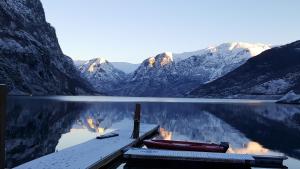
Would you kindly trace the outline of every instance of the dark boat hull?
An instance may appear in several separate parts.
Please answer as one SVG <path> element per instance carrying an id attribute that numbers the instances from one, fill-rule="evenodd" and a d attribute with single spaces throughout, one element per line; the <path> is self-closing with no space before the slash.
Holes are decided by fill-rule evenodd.
<path id="1" fill-rule="evenodd" d="M 228 143 L 215 144 L 203 143 L 194 142 L 180 141 L 162 140 L 145 140 L 144 143 L 147 147 L 147 148 L 160 149 L 175 150 L 188 151 L 192 151 L 211 152 L 215 152 L 224 153 L 228 150 L 229 146 Z"/>

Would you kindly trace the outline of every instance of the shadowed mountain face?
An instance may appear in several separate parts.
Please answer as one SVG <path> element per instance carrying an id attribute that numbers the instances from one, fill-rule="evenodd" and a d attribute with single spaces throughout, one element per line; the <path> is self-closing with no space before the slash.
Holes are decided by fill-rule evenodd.
<path id="1" fill-rule="evenodd" d="M 300 107 L 291 105 L 267 104 L 223 104 L 211 103 L 207 104 L 203 103 L 142 103 L 141 121 L 144 123 L 157 124 L 161 125 L 161 137 L 165 139 L 176 139 L 191 140 L 209 142 L 217 142 L 226 141 L 230 143 L 230 151 L 235 152 L 258 153 L 268 153 L 268 151 L 278 151 L 294 158 L 299 159 L 300 139 Z M 88 134 L 83 133 L 95 133 L 90 135 L 90 139 L 94 138 L 98 134 L 111 131 L 113 124 L 121 122 L 126 122 L 125 126 L 132 121 L 135 103 L 116 103 L 104 102 L 106 103 L 67 102 L 48 100 L 16 98 L 9 98 L 6 144 L 7 156 L 7 166 L 11 167 L 28 161 L 64 148 L 69 144 L 73 145 L 73 139 L 84 139 Z M 254 142 L 256 142 L 252 148 Z"/>
<path id="2" fill-rule="evenodd" d="M 237 95 L 241 94 L 252 95 L 271 95 L 284 94 L 293 89 L 296 93 L 300 92 L 300 41 L 296 41 L 296 42 L 286 45 L 280 47 L 276 47 L 266 51 L 255 57 L 250 59 L 243 65 L 233 71 L 222 77 L 210 83 L 202 85 L 198 88 L 190 93 L 191 95 L 199 97 L 215 97 Z"/>
<path id="3" fill-rule="evenodd" d="M 196 88 L 200 85 L 216 79 L 228 73 L 244 63 L 250 58 L 270 48 L 270 46 L 262 44 L 253 44 L 237 42 L 227 43 L 193 52 L 189 52 L 178 54 L 173 54 L 169 52 L 166 52 L 147 59 L 132 73 L 126 77 L 125 83 L 123 83 L 113 91 L 108 92 L 114 95 L 135 96 L 182 96 L 186 93 Z"/>
<path id="4" fill-rule="evenodd" d="M 83 77 L 89 80 L 89 81 L 94 87 L 100 91 L 104 91 L 109 94 L 109 91 L 114 90 L 124 79 L 126 75 L 124 72 L 114 67 L 112 63 L 108 62 L 106 59 L 102 58 L 96 58 L 88 61 L 79 67 L 79 71 L 81 72 L 82 77 Z"/>
<path id="5" fill-rule="evenodd" d="M 75 68 L 71 59 L 63 54 L 57 40 L 54 28 L 50 26 L 50 24 L 46 22 L 43 8 L 41 2 L 38 0 L 1 0 L 0 3 L 0 83 L 4 83 L 8 85 L 11 94 L 34 94 L 38 95 L 53 94 L 74 94 L 93 93 L 94 90 L 87 81 L 83 79 L 79 76 L 79 72 Z"/>
<path id="6" fill-rule="evenodd" d="M 14 104 L 9 104 L 7 114 L 7 122 L 6 145 L 6 162 L 7 167 L 13 167 L 47 154 L 54 152 L 57 144 L 62 135 L 70 130 L 75 120 L 79 118 L 81 112 L 85 110 L 85 105 L 81 104 L 68 103 L 52 101 L 38 101 L 14 100 Z"/>

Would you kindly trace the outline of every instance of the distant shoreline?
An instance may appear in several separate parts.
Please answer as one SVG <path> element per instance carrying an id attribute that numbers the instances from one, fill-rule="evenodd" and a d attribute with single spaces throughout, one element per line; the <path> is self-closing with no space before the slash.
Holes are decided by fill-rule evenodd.
<path id="1" fill-rule="evenodd" d="M 155 103 L 157 102 L 162 103 L 160 102 L 171 103 L 244 103 L 249 104 L 255 103 L 253 104 L 260 103 L 275 103 L 277 99 L 250 99 L 242 98 L 244 99 L 234 98 L 186 98 L 164 97 L 136 97 L 114 96 L 9 96 L 12 98 L 24 98 L 29 99 L 50 100 L 62 101 L 71 102 L 133 102 L 144 103 L 151 102 Z"/>

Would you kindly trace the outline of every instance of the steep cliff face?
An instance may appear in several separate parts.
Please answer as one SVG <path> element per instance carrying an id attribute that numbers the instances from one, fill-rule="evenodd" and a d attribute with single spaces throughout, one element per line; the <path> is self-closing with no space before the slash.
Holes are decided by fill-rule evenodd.
<path id="1" fill-rule="evenodd" d="M 54 94 L 80 94 L 87 93 L 91 94 L 96 92 L 87 81 L 83 79 L 79 76 L 79 72 L 75 68 L 71 59 L 63 54 L 58 42 L 54 28 L 50 24 L 46 22 L 44 11 L 41 2 L 38 0 L 1 0 L 0 3 L 0 83 L 4 83 L 8 85 L 10 94 L 33 94 L 37 95 Z"/>
<path id="2" fill-rule="evenodd" d="M 16 99 L 14 100 L 10 100 L 7 109 L 8 112 L 6 128 L 6 167 L 11 168 L 40 157 L 54 152 L 63 134 L 70 132 L 72 126 L 80 116 L 80 114 L 86 110 L 86 105 L 82 104 L 74 103 L 60 102 L 48 100 L 35 100 L 35 101 L 28 99 Z"/>

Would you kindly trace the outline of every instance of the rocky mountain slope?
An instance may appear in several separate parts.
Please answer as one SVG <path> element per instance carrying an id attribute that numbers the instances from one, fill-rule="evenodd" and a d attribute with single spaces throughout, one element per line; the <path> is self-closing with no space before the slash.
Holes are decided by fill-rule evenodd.
<path id="1" fill-rule="evenodd" d="M 185 93 L 199 86 L 199 84 L 203 84 L 219 78 L 243 64 L 250 58 L 260 53 L 265 50 L 270 49 L 269 45 L 260 44 L 238 43 L 226 43 L 216 46 L 193 52 L 188 52 L 180 54 L 173 54 L 169 52 L 163 53 L 145 60 L 139 67 L 139 68 L 129 75 L 125 83 L 112 93 L 115 95 L 138 96 L 181 96 Z"/>
<path id="2" fill-rule="evenodd" d="M 126 75 L 125 73 L 117 69 L 109 62 L 106 59 L 102 58 L 96 58 L 91 60 L 90 60 L 85 63 L 79 67 L 79 70 L 84 78 L 88 79 L 91 84 L 97 89 L 100 91 L 104 91 L 108 93 L 112 90 L 117 86 L 120 86 Z"/>
<path id="3" fill-rule="evenodd" d="M 284 94 L 293 89 L 296 93 L 300 93 L 300 41 L 297 41 L 283 46 L 273 48 L 264 52 L 257 56 L 248 60 L 247 62 L 233 71 L 222 77 L 210 83 L 202 85 L 198 88 L 189 94 L 199 97 L 214 97 L 238 95 L 271 95 Z"/>
<path id="4" fill-rule="evenodd" d="M 72 60 L 63 54 L 58 43 L 54 29 L 50 24 L 46 22 L 43 8 L 41 2 L 38 0 L 1 0 L 0 3 L 0 83 L 4 83 L 8 85 L 10 94 L 33 94 L 37 95 L 54 94 L 81 94 L 86 93 L 90 94 L 95 93 L 95 91 L 88 82 L 80 77 L 79 73 L 74 66 Z"/>

